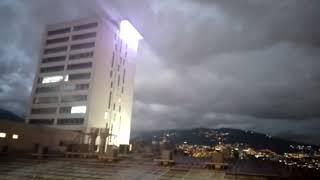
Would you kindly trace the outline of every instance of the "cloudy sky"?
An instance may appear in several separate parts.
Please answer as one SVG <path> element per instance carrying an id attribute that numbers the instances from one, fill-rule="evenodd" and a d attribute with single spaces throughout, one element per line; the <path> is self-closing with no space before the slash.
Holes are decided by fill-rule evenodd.
<path id="1" fill-rule="evenodd" d="M 214 128 L 227 127 L 248 129 L 297 140 L 320 144 L 320 92 L 320 1 L 316 0 L 173 0 L 96 0 L 0 0 L 0 106 L 23 116 L 26 112 L 41 41 L 41 35 L 45 25 L 72 19 L 91 16 L 107 11 L 111 14 L 120 14 L 124 17 L 128 17 L 146 39 L 140 44 L 137 66 L 133 122 L 133 130 L 200 127 L 210 127 Z"/>

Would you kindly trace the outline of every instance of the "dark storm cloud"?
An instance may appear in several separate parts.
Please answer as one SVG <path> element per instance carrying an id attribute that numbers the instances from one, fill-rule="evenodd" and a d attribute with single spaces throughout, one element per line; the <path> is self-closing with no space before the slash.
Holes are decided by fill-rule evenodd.
<path id="1" fill-rule="evenodd" d="M 167 1 L 156 1 L 158 5 L 154 5 L 160 22 L 167 24 L 161 28 L 170 33 L 165 33 L 165 37 L 172 43 L 155 43 L 167 58 L 171 62 L 170 56 L 184 62 L 180 65 L 187 65 L 186 62 L 197 63 L 213 53 L 229 53 L 232 51 L 242 51 L 259 49 L 276 44 L 283 41 L 295 43 L 303 43 L 309 45 L 315 45 L 319 44 L 320 34 L 319 36 L 320 27 L 316 22 L 320 15 L 318 10 L 319 2 L 315 1 L 302 1 L 298 0 L 284 1 L 240 1 L 233 0 L 229 1 L 210 1 L 206 3 L 199 3 L 199 1 L 174 1 L 175 3 Z M 171 17 L 175 17 L 176 23 L 171 23 Z M 158 42 L 163 37 L 158 37 Z M 172 47 L 179 47 L 178 49 Z"/>
<path id="2" fill-rule="evenodd" d="M 40 40 L 44 25 L 80 17 L 90 16 L 105 10 L 128 17 L 145 37 L 137 59 L 137 67 L 133 129 L 185 128 L 202 126 L 207 127 L 230 127 L 255 130 L 296 139 L 299 134 L 309 138 L 309 142 L 320 142 L 315 140 L 319 135 L 316 129 L 320 127 L 319 119 L 320 114 L 317 108 L 320 104 L 320 75 L 319 66 L 320 26 L 318 22 L 320 18 L 320 2 L 316 0 L 286 0 L 282 1 L 272 0 L 230 0 L 226 1 L 192 0 L 146 0 L 90 1 L 81 0 L 57 1 L 6 1 L 0 2 L 0 20 L 3 25 L 0 29 L 0 102 L 1 106 L 17 110 L 23 115 L 32 83 Z"/>

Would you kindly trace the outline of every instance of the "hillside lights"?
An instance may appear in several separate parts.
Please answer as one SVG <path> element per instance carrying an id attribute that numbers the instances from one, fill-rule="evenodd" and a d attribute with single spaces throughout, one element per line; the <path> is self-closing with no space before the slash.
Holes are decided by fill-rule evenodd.
<path id="1" fill-rule="evenodd" d="M 2 132 L 0 132 L 0 138 L 6 138 L 6 133 Z"/>
<path id="2" fill-rule="evenodd" d="M 13 134 L 12 137 L 12 139 L 18 139 L 19 137 L 19 135 L 15 134 Z"/>

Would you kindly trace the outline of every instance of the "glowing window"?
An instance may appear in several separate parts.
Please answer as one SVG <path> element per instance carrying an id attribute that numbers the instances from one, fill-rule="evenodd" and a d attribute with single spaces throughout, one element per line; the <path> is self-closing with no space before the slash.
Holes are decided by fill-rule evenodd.
<path id="1" fill-rule="evenodd" d="M 86 106 L 73 106 L 71 109 L 71 114 L 80 113 L 86 113 Z"/>
<path id="2" fill-rule="evenodd" d="M 0 132 L 0 138 L 5 138 L 6 137 L 6 133 Z"/>
<path id="3" fill-rule="evenodd" d="M 63 81 L 64 77 L 63 79 L 63 76 L 58 75 L 60 76 L 55 76 L 43 77 L 42 82 L 44 84 L 50 83 L 54 83 L 58 82 Z"/>
<path id="4" fill-rule="evenodd" d="M 15 134 L 13 134 L 12 137 L 12 139 L 18 139 L 19 137 L 19 135 Z"/>
<path id="5" fill-rule="evenodd" d="M 128 44 L 129 48 L 131 48 L 135 50 L 137 50 L 139 41 L 140 40 L 144 38 L 141 35 L 128 20 L 122 20 L 120 24 L 120 38 L 126 42 Z"/>

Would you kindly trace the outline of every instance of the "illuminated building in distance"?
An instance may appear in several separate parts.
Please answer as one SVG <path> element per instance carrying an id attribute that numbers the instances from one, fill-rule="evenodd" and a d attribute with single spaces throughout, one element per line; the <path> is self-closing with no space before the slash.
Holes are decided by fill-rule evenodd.
<path id="1" fill-rule="evenodd" d="M 51 25 L 47 26 L 44 36 L 37 70 L 34 82 L 30 104 L 30 108 L 26 122 L 29 124 L 35 124 L 76 131 L 89 132 L 93 129 L 100 128 L 107 128 L 112 135 L 107 138 L 107 144 L 117 145 L 124 144 L 129 144 L 132 110 L 135 67 L 135 58 L 139 41 L 143 38 L 128 20 L 122 20 L 118 22 L 106 17 L 96 17 L 94 18 L 82 19 L 69 22 Z"/>

